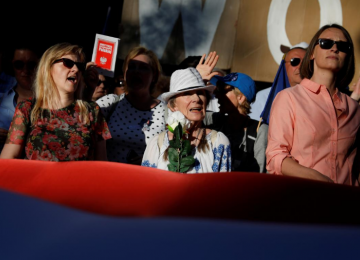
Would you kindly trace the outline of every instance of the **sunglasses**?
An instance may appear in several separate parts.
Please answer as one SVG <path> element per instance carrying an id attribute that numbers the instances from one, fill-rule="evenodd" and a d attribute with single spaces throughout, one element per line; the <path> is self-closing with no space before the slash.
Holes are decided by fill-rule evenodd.
<path id="1" fill-rule="evenodd" d="M 97 82 L 97 86 L 99 86 L 103 83 L 105 87 L 107 86 L 106 81 L 106 80 L 103 81 L 99 79 L 98 84 Z"/>
<path id="2" fill-rule="evenodd" d="M 37 62 L 33 61 L 26 62 L 19 60 L 17 60 L 13 62 L 13 67 L 17 70 L 23 70 L 25 67 L 29 70 L 34 70 L 37 66 Z"/>
<path id="3" fill-rule="evenodd" d="M 76 62 L 70 59 L 66 58 L 62 58 L 57 60 L 56 60 L 52 63 L 54 64 L 60 62 L 62 62 L 64 66 L 70 69 L 75 65 L 76 65 L 79 70 L 83 72 L 84 70 L 85 72 L 86 64 L 82 62 Z"/>
<path id="4" fill-rule="evenodd" d="M 299 65 L 301 61 L 301 59 L 299 58 L 293 58 L 289 61 L 284 61 L 286 62 L 290 62 L 291 66 L 294 67 Z"/>
<path id="5" fill-rule="evenodd" d="M 319 44 L 320 48 L 323 49 L 331 49 L 335 43 L 336 45 L 338 50 L 345 53 L 349 53 L 351 49 L 351 44 L 348 42 L 340 41 L 336 41 L 329 39 L 323 39 L 319 38 L 315 45 Z"/>

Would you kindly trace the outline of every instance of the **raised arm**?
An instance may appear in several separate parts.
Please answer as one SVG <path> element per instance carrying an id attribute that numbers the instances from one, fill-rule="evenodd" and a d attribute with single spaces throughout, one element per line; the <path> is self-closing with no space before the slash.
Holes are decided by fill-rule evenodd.
<path id="1" fill-rule="evenodd" d="M 353 85 L 353 89 L 352 93 L 350 97 L 359 103 L 360 101 L 360 76 L 356 84 Z"/>
<path id="2" fill-rule="evenodd" d="M 205 61 L 206 54 L 203 54 L 196 68 L 202 77 L 204 81 L 208 81 L 214 76 L 220 74 L 217 72 L 212 72 L 216 65 L 219 58 L 215 51 L 214 52 L 210 52 L 206 60 Z"/>

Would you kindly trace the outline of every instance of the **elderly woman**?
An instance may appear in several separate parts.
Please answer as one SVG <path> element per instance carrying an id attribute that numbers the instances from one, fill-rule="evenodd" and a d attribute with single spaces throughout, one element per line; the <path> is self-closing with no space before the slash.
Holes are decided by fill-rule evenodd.
<path id="1" fill-rule="evenodd" d="M 18 103 L 9 131 L 8 137 L 0 157 L 8 159 L 23 158 L 34 160 L 57 161 L 90 160 L 106 160 L 106 145 L 105 140 L 111 138 L 107 125 L 98 107 L 95 102 L 87 102 L 83 100 L 84 81 L 83 74 L 85 70 L 85 55 L 81 47 L 67 43 L 59 43 L 46 50 L 39 63 L 34 84 L 35 99 L 31 98 Z"/>
<path id="2" fill-rule="evenodd" d="M 173 117 L 172 113 L 177 114 L 179 111 L 188 121 L 182 126 L 187 129 L 185 136 L 190 142 L 191 146 L 191 155 L 195 159 L 195 163 L 185 173 L 193 173 L 222 172 L 231 171 L 231 152 L 229 140 L 223 133 L 208 129 L 203 127 L 202 122 L 205 116 L 205 110 L 209 100 L 210 95 L 216 86 L 210 85 L 205 86 L 204 82 L 198 71 L 194 67 L 181 70 L 177 70 L 172 74 L 170 82 L 170 91 L 162 94 L 161 99 L 166 103 L 171 112 L 169 116 L 169 121 Z M 147 166 L 165 170 L 168 170 L 169 160 L 169 151 L 170 140 L 173 140 L 174 136 L 173 132 L 166 130 L 164 134 L 156 135 L 148 144 L 145 151 L 142 162 L 142 166 Z"/>
<path id="3" fill-rule="evenodd" d="M 359 145 L 360 108 L 356 101 L 340 91 L 346 88 L 352 80 L 354 73 L 354 48 L 352 40 L 347 30 L 339 25 L 326 25 L 319 29 L 312 39 L 303 60 L 300 71 L 303 80 L 294 87 L 283 90 L 276 95 L 271 110 L 268 137 L 268 145 L 266 150 L 267 166 L 269 173 L 285 175 L 350 185 L 359 185 L 359 171 L 360 161 L 357 157 Z"/>

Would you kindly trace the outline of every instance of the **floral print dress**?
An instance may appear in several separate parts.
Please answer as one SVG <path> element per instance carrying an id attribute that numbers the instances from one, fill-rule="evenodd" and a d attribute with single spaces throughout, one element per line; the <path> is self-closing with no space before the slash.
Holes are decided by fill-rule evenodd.
<path id="1" fill-rule="evenodd" d="M 7 138 L 6 143 L 9 144 L 25 145 L 25 158 L 31 160 L 58 161 L 94 160 L 95 145 L 98 140 L 106 140 L 112 138 L 107 125 L 101 114 L 99 107 L 95 102 L 88 102 L 89 117 L 90 121 L 87 125 L 78 121 L 80 109 L 76 101 L 67 107 L 53 111 L 46 109 L 41 109 L 42 117 L 39 117 L 33 125 L 30 121 L 31 110 L 34 104 L 34 100 L 31 99 L 21 102 L 17 105 Z"/>

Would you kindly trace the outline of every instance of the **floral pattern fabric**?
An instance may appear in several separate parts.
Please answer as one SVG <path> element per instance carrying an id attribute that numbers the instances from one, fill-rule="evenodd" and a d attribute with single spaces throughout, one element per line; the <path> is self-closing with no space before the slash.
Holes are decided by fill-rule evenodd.
<path id="1" fill-rule="evenodd" d="M 193 154 L 195 161 L 195 165 L 186 173 L 197 173 L 220 172 L 227 172 L 231 171 L 231 149 L 229 140 L 222 132 L 217 132 L 217 136 L 214 145 L 211 141 L 211 132 L 205 137 L 208 144 L 211 149 L 206 152 L 200 152 L 197 148 L 193 149 Z M 169 146 L 169 141 L 168 136 L 169 135 L 165 134 L 163 142 L 159 150 L 158 140 L 159 135 L 152 138 L 146 148 L 141 165 L 143 166 L 161 169 L 168 170 L 167 165 L 169 164 L 169 160 L 164 160 L 163 156 L 165 151 Z"/>
<path id="2" fill-rule="evenodd" d="M 99 108 L 95 102 L 88 102 L 89 106 L 89 118 L 90 122 L 87 124 L 80 122 L 79 117 L 80 109 L 76 102 L 73 103 L 67 107 L 53 111 L 46 109 L 41 109 L 43 116 L 38 118 L 34 124 L 30 123 L 30 117 L 31 111 L 34 101 L 30 99 L 21 102 L 17 105 L 9 131 L 6 143 L 10 144 L 25 145 L 25 158 L 32 160 L 57 161 L 67 161 L 90 160 L 94 160 L 95 145 L 98 140 L 106 140 L 111 138 L 110 132 L 106 123 L 102 116 Z"/>

